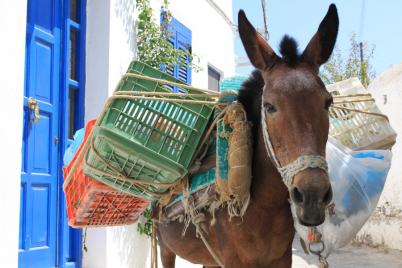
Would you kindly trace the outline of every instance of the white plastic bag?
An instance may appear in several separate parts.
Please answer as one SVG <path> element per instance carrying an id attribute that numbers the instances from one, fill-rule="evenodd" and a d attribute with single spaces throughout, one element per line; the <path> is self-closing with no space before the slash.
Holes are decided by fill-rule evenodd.
<path id="1" fill-rule="evenodd" d="M 328 162 L 329 174 L 333 192 L 333 199 L 329 207 L 326 212 L 326 218 L 323 224 L 316 228 L 322 235 L 322 240 L 326 246 L 321 256 L 328 256 L 335 249 L 340 248 L 346 245 L 352 240 L 368 219 L 375 209 L 384 186 L 387 175 L 390 168 L 392 153 L 388 150 L 351 151 L 331 138 L 327 143 L 326 156 Z M 307 242 L 308 227 L 302 226 L 297 220 L 294 206 L 292 203 L 292 213 L 294 218 L 295 228 L 302 239 Z"/>

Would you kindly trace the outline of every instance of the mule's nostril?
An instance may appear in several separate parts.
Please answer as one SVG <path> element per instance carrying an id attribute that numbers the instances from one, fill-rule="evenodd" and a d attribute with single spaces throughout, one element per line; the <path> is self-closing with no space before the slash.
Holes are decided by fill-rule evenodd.
<path id="1" fill-rule="evenodd" d="M 297 187 L 294 187 L 291 192 L 291 199 L 296 203 L 303 203 L 303 196 L 301 192 L 299 191 Z"/>
<path id="2" fill-rule="evenodd" d="M 330 186 L 329 188 L 325 195 L 324 194 L 323 202 L 325 205 L 329 204 L 332 200 L 333 195 L 332 190 L 332 189 Z"/>

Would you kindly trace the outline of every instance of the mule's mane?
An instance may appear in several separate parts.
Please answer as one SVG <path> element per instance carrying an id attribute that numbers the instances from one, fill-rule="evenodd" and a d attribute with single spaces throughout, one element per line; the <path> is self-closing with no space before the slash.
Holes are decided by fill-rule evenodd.
<path id="1" fill-rule="evenodd" d="M 259 126 L 261 118 L 261 101 L 264 84 L 264 81 L 260 71 L 255 69 L 251 74 L 249 78 L 242 84 L 238 94 L 238 100 L 243 106 L 247 114 L 248 121 L 252 123 L 253 136 L 254 138 L 256 134 L 257 126 Z"/>
<path id="2" fill-rule="evenodd" d="M 282 58 L 283 61 L 287 64 L 291 66 L 295 65 L 299 62 L 301 57 L 299 52 L 298 49 L 298 45 L 295 39 L 287 35 L 285 35 L 282 39 L 280 43 L 280 51 Z"/>

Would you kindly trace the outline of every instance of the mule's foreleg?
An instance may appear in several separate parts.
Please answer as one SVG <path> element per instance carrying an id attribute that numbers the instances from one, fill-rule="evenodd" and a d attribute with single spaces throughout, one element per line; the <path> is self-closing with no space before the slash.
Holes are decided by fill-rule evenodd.
<path id="1" fill-rule="evenodd" d="M 164 268 L 175 268 L 175 264 L 176 254 L 172 251 L 165 245 L 161 239 L 159 239 L 159 242 L 161 254 L 161 259 L 163 267 Z"/>
<path id="2" fill-rule="evenodd" d="M 276 268 L 291 268 L 292 266 L 292 243 L 293 239 L 292 238 L 289 242 L 287 249 L 283 256 L 273 261 L 269 267 Z"/>

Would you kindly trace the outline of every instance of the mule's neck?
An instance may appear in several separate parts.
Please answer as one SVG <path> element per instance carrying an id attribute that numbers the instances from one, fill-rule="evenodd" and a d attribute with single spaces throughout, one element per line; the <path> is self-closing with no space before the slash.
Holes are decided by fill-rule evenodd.
<path id="1" fill-rule="evenodd" d="M 284 204 L 288 202 L 288 191 L 271 159 L 269 157 L 265 147 L 264 142 L 261 125 L 257 125 L 258 130 L 254 142 L 255 142 L 253 158 L 253 177 L 251 189 L 251 198 L 258 205 L 270 207 L 276 207 Z"/>

